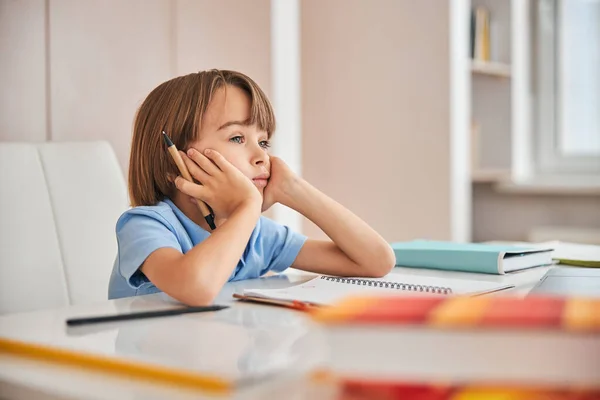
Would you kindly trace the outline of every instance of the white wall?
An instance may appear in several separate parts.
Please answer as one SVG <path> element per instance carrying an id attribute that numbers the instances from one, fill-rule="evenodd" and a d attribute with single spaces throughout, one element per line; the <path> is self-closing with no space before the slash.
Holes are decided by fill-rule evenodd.
<path id="1" fill-rule="evenodd" d="M 61 0 L 55 2 L 51 1 L 49 11 L 49 62 L 51 97 L 48 111 L 51 116 L 50 138 L 57 141 L 107 139 L 112 143 L 123 169 L 127 168 L 132 124 L 135 111 L 145 96 L 152 88 L 172 75 L 170 67 L 170 38 L 169 1 L 121 0 Z"/>
<path id="2" fill-rule="evenodd" d="M 271 92 L 271 69 L 270 0 L 176 0 L 175 4 L 176 12 L 175 28 L 176 42 L 176 74 L 179 75 L 212 68 L 239 70 L 254 79 L 269 96 Z"/>
<path id="3" fill-rule="evenodd" d="M 450 75 L 449 2 L 434 0 L 327 0 L 303 0 L 301 4 L 303 152 L 303 175 L 319 188 L 357 213 L 390 241 L 417 238 L 451 239 L 450 201 Z M 318 237 L 323 235 L 308 221 L 304 227 L 307 234 Z"/>
<path id="4" fill-rule="evenodd" d="M 239 69 L 254 78 L 269 95 L 270 89 L 270 0 L 247 1 L 243 0 L 209 1 L 179 0 L 88 0 L 84 1 L 72 0 L 0 0 L 0 50 L 3 60 L 0 66 L 1 105 L 0 110 L 0 140 L 42 141 L 47 140 L 86 140 L 107 139 L 113 145 L 123 170 L 127 170 L 132 127 L 135 111 L 149 91 L 162 82 L 174 76 L 209 68 Z"/>
<path id="5" fill-rule="evenodd" d="M 45 43 L 46 37 L 45 20 L 46 16 L 44 0 L 28 0 L 14 1 L 0 0 L 0 53 L 2 57 L 0 64 L 0 129 L 0 140 L 15 140 L 42 141 L 46 139 L 47 132 L 46 95 L 46 52 Z"/>

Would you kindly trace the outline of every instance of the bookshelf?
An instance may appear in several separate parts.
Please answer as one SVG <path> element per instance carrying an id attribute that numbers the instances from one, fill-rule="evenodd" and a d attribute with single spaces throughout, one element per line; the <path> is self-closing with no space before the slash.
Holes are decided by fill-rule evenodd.
<path id="1" fill-rule="evenodd" d="M 553 222 L 540 217 L 541 221 L 528 220 L 518 213 L 528 200 L 527 196 L 510 191 L 529 176 L 531 159 L 531 139 L 532 103 L 530 72 L 532 59 L 530 40 L 534 21 L 532 15 L 533 0 L 468 0 L 470 10 L 483 9 L 484 30 L 481 25 L 470 28 L 476 21 L 476 12 L 470 17 L 468 42 L 469 56 L 470 118 L 470 137 L 471 161 L 470 170 L 471 208 L 470 223 L 471 240 L 483 240 L 500 237 L 527 239 L 526 232 L 539 222 Z M 482 40 L 481 36 L 484 31 L 488 39 Z M 475 40 L 478 31 L 480 36 Z"/>
<path id="2" fill-rule="evenodd" d="M 574 176 L 544 176 L 535 170 L 535 102 L 539 101 L 539 92 L 533 83 L 537 78 L 532 73 L 539 44 L 535 35 L 539 31 L 538 22 L 541 4 L 536 0 L 454 0 L 449 3 L 454 5 L 451 21 L 456 31 L 452 37 L 452 54 L 457 55 L 451 80 L 456 94 L 451 101 L 454 124 L 452 144 L 452 196 L 453 237 L 475 242 L 493 240 L 530 241 L 545 235 L 557 240 L 575 238 L 584 243 L 596 241 L 600 222 L 598 211 L 598 181 L 587 176 L 576 182 Z M 471 9 L 479 5 L 489 9 L 489 54 L 479 58 L 472 56 L 470 20 Z"/>
<path id="3" fill-rule="evenodd" d="M 528 173 L 522 156 L 530 154 L 528 144 L 531 114 L 529 91 L 529 68 L 531 56 L 529 50 L 529 40 L 532 22 L 530 12 L 531 0 L 469 0 L 471 12 L 469 31 L 471 105 L 471 145 L 472 153 L 471 178 L 472 184 L 503 182 L 516 179 Z"/>

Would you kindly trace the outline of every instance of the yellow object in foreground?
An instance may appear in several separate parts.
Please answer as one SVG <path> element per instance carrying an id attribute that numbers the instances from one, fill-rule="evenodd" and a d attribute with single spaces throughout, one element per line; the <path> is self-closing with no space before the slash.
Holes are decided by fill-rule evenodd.
<path id="1" fill-rule="evenodd" d="M 156 383 L 173 384 L 215 393 L 227 393 L 233 390 L 235 385 L 231 382 L 216 376 L 201 375 L 190 371 L 131 361 L 115 358 L 90 354 L 43 345 L 0 338 L 0 354 L 7 354 L 47 362 L 88 369 L 100 372 L 115 374 L 121 377 L 128 377 L 147 380 Z"/>

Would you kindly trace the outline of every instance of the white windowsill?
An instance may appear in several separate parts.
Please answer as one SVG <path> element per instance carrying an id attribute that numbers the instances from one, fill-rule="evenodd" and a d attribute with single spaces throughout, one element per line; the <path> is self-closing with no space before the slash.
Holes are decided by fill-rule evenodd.
<path id="1" fill-rule="evenodd" d="M 516 182 L 508 180 L 500 180 L 494 185 L 494 189 L 499 192 L 508 193 L 531 194 L 568 195 L 600 195 L 600 176 L 588 175 L 554 175 L 552 176 L 539 176 L 523 182 Z"/>

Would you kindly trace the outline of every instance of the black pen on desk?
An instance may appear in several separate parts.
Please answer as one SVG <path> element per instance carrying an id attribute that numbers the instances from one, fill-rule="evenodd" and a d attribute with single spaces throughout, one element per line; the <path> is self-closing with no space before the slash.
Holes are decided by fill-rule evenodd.
<path id="1" fill-rule="evenodd" d="M 181 174 L 183 178 L 191 182 L 194 182 L 184 162 L 175 145 L 164 131 L 162 131 L 163 138 L 167 146 L 168 150 L 171 155 Z M 216 227 L 214 220 L 214 216 L 208 207 L 202 200 L 196 199 L 196 203 L 198 206 L 204 218 L 209 226 L 213 231 Z"/>
<path id="2" fill-rule="evenodd" d="M 73 318 L 65 320 L 68 326 L 78 326 L 96 323 L 121 321 L 152 318 L 159 317 L 172 316 L 189 313 L 206 312 L 217 311 L 228 308 L 230 306 L 218 305 L 208 305 L 210 306 L 187 307 L 163 310 L 145 311 L 131 313 L 110 315 L 91 317 Z"/>

